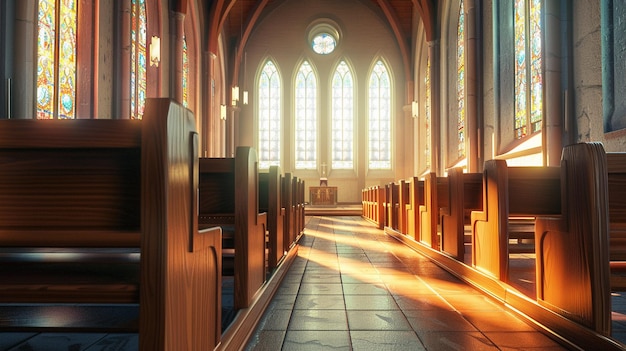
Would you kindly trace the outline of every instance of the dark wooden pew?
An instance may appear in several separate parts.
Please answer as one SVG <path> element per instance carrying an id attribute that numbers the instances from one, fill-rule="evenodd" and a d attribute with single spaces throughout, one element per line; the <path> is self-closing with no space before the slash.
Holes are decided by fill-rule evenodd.
<path id="1" fill-rule="evenodd" d="M 607 171 L 609 199 L 609 248 L 611 275 L 611 289 L 615 291 L 626 291 L 626 153 L 607 153 Z"/>
<path id="2" fill-rule="evenodd" d="M 448 198 L 444 200 L 444 204 L 439 204 L 441 219 L 441 251 L 453 257 L 462 262 L 466 261 L 465 258 L 465 227 L 471 225 L 471 211 L 478 211 L 482 209 L 482 173 L 464 173 L 462 168 L 453 168 L 448 170 L 447 181 L 448 189 L 446 193 Z"/>
<path id="3" fill-rule="evenodd" d="M 268 246 L 268 268 L 271 270 L 277 267 L 286 254 L 287 250 L 284 244 L 284 237 L 283 228 L 286 211 L 281 202 L 281 175 L 279 166 L 271 166 L 268 172 L 261 172 L 259 175 L 259 212 L 267 212 Z"/>
<path id="4" fill-rule="evenodd" d="M 483 210 L 471 211 L 472 235 L 472 264 L 477 268 L 492 275 L 503 282 L 509 283 L 509 240 L 511 236 L 511 228 L 510 219 L 514 217 L 521 218 L 525 217 L 534 220 L 535 216 L 546 215 L 559 215 L 561 211 L 561 184 L 559 167 L 508 167 L 505 160 L 489 160 L 485 162 L 483 174 Z"/>
<path id="5" fill-rule="evenodd" d="M 259 188 L 259 181 L 258 162 L 256 152 L 252 147 L 237 147 L 235 158 L 199 158 L 199 228 L 218 226 L 222 228 L 223 236 L 222 245 L 223 257 L 226 261 L 232 259 L 232 270 L 224 269 L 223 274 L 234 274 L 234 306 L 236 310 L 248 307 L 254 296 L 266 280 L 266 265 L 265 248 L 267 224 L 267 213 L 260 213 L 258 200 Z"/>
<path id="6" fill-rule="evenodd" d="M 0 120 L 0 299 L 3 303 L 1 315 L 16 318 L 0 318 L 0 330 L 138 332 L 140 350 L 213 349 L 220 341 L 220 279 L 221 235 L 219 227 L 198 232 L 196 212 L 197 137 L 194 118 L 189 111 L 167 99 L 148 99 L 143 120 Z"/>
<path id="7" fill-rule="evenodd" d="M 422 204 L 423 206 L 424 198 L 424 181 L 419 179 L 416 177 L 411 177 L 406 181 L 408 184 L 408 204 L 406 205 L 407 217 L 407 235 L 414 240 L 419 240 L 421 227 L 420 222 L 420 214 L 419 209 Z"/>

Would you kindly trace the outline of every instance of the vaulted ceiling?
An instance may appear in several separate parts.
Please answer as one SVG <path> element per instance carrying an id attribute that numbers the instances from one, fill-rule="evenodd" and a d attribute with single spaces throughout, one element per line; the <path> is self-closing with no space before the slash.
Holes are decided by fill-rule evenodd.
<path id="1" fill-rule="evenodd" d="M 233 59 L 233 80 L 236 81 L 239 68 L 237 63 L 241 61 L 242 50 L 259 20 L 265 15 L 286 0 L 212 0 L 210 6 L 211 27 L 208 33 L 222 33 L 225 37 L 225 42 L 230 49 L 235 50 Z M 395 37 L 402 55 L 406 72 L 412 72 L 411 65 L 411 41 L 416 30 L 413 15 L 417 14 L 424 26 L 427 41 L 435 39 L 434 26 L 437 0 L 358 0 L 378 14 L 389 26 Z M 214 52 L 217 47 L 217 37 L 209 38 L 209 50 Z M 178 0 L 180 5 L 188 0 Z"/>

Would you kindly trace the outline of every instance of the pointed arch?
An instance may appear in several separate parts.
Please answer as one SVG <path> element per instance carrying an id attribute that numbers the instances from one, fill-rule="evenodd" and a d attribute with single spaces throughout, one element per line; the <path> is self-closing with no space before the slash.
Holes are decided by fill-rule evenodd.
<path id="1" fill-rule="evenodd" d="M 392 111 L 392 79 L 389 67 L 382 58 L 378 58 L 371 69 L 368 81 L 368 137 L 369 150 L 368 157 L 368 165 L 369 169 L 391 169 L 391 161 Z"/>
<path id="2" fill-rule="evenodd" d="M 294 116 L 295 136 L 294 144 L 295 148 L 295 169 L 317 169 L 318 119 L 318 80 L 317 75 L 310 61 L 305 59 L 298 67 L 295 78 Z"/>
<path id="3" fill-rule="evenodd" d="M 257 89 L 257 95 L 258 137 L 259 169 L 266 169 L 273 165 L 280 166 L 281 160 L 281 137 L 282 113 L 281 109 L 282 103 L 282 82 L 278 67 L 273 59 L 269 58 L 263 60 L 259 71 Z"/>
<path id="4" fill-rule="evenodd" d="M 355 92 L 356 86 L 353 71 L 344 58 L 337 65 L 332 76 L 331 89 L 331 169 L 354 169 L 354 142 L 355 120 L 354 116 L 355 110 Z"/>

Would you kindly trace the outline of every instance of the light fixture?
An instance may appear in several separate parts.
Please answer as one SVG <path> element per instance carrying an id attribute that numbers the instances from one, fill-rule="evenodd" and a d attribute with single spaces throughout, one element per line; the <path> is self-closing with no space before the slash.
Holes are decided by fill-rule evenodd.
<path id="1" fill-rule="evenodd" d="M 158 67 L 159 66 L 160 58 L 160 38 L 156 36 L 152 36 L 150 44 L 150 65 Z"/>
<path id="2" fill-rule="evenodd" d="M 419 106 L 417 101 L 412 101 L 411 109 L 413 118 L 417 118 L 419 114 Z"/>
<path id="3" fill-rule="evenodd" d="M 239 87 L 237 86 L 233 86 L 232 89 L 232 94 L 231 92 L 232 98 L 232 105 L 235 106 L 239 100 Z"/>
<path id="4" fill-rule="evenodd" d="M 246 90 L 244 90 L 243 93 L 242 101 L 244 105 L 247 105 L 248 103 L 248 91 Z"/>
<path id="5" fill-rule="evenodd" d="M 227 106 L 223 104 L 220 107 L 220 117 L 222 120 L 226 120 L 227 112 Z"/>

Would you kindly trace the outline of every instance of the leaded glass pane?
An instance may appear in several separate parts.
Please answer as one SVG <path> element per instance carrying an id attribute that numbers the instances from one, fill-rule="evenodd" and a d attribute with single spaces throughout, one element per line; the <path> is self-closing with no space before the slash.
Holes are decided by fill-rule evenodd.
<path id="1" fill-rule="evenodd" d="M 186 38 L 183 38 L 183 48 L 182 59 L 183 63 L 182 80 L 182 100 L 183 106 L 188 107 L 189 103 L 189 63 L 187 43 Z"/>
<path id="2" fill-rule="evenodd" d="M 465 157 L 465 118 L 466 114 L 465 103 L 465 44 L 464 21 L 464 10 L 463 1 L 460 1 L 460 7 L 459 18 L 457 30 L 457 101 L 458 105 L 457 128 L 457 138 L 458 146 L 457 151 L 459 157 Z"/>
<path id="3" fill-rule="evenodd" d="M 515 137 L 520 138 L 540 130 L 542 118 L 542 82 L 541 67 L 542 63 L 541 34 L 541 0 L 516 0 L 514 11 L 515 77 Z"/>
<path id="4" fill-rule="evenodd" d="M 267 61 L 260 75 L 258 92 L 259 100 L 259 109 L 258 113 L 259 117 L 259 144 L 258 148 L 259 152 L 259 168 L 266 169 L 273 165 L 280 165 L 280 135 L 281 131 L 280 124 L 280 79 L 277 69 L 272 61 Z"/>
<path id="5" fill-rule="evenodd" d="M 541 0 L 532 0 L 530 3 L 530 49 L 531 65 L 530 69 L 531 75 L 530 82 L 531 80 L 531 101 L 530 105 L 531 111 L 530 121 L 531 123 L 532 133 L 540 130 L 542 117 L 542 80 L 541 69 L 542 61 L 541 32 Z"/>
<path id="6" fill-rule="evenodd" d="M 73 0 L 64 0 L 60 1 L 48 0 L 39 0 L 38 5 L 38 38 L 37 61 L 37 119 L 64 118 L 75 118 L 76 84 L 76 42 L 77 20 L 77 3 Z"/>
<path id="7" fill-rule="evenodd" d="M 295 125 L 296 169 L 315 169 L 317 165 L 317 157 L 316 153 L 317 149 L 317 98 L 316 94 L 317 90 L 317 84 L 315 75 L 307 60 L 301 65 L 296 78 L 296 97 L 295 102 L 296 108 L 295 115 Z"/>
<path id="8" fill-rule="evenodd" d="M 390 128 L 391 120 L 391 106 L 390 102 L 391 94 L 391 86 L 388 72 L 382 61 L 378 61 L 374 67 L 369 82 L 369 169 L 391 169 L 391 132 Z"/>
<path id="9" fill-rule="evenodd" d="M 332 83 L 332 105 L 331 109 L 332 117 L 332 139 L 331 144 L 332 152 L 332 168 L 337 169 L 352 169 L 354 165 L 353 162 L 353 138 L 354 110 L 353 106 L 354 102 L 354 90 L 352 74 L 346 62 L 341 61 L 334 73 Z"/>
<path id="10" fill-rule="evenodd" d="M 425 78 L 425 104 L 426 102 L 425 111 L 425 131 L 426 137 L 424 149 L 424 155 L 426 163 L 426 168 L 429 169 L 430 167 L 430 155 L 431 133 L 431 93 L 430 72 L 431 68 L 430 57 L 428 57 Z"/>
<path id="11" fill-rule="evenodd" d="M 146 48 L 147 39 L 146 35 L 147 29 L 147 20 L 145 4 L 145 0 L 132 0 L 131 27 L 131 118 L 136 119 L 141 119 L 144 113 L 146 94 L 147 58 L 146 56 L 147 52 Z"/>
<path id="12" fill-rule="evenodd" d="M 334 50 L 336 45 L 336 41 L 334 37 L 327 33 L 322 33 L 317 35 L 313 38 L 312 45 L 313 50 L 317 53 L 324 55 L 332 53 Z"/>

